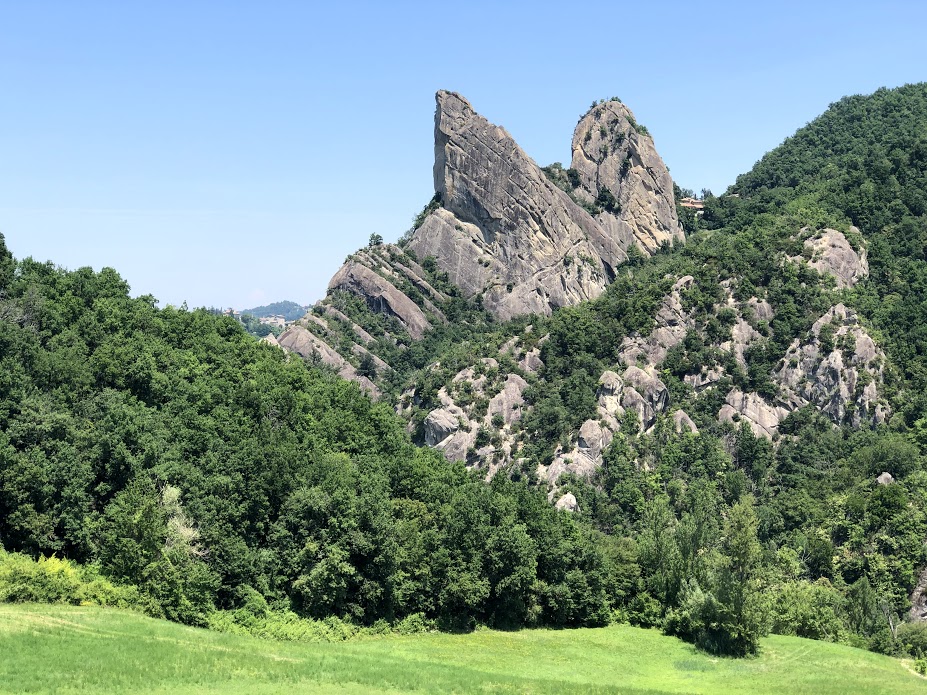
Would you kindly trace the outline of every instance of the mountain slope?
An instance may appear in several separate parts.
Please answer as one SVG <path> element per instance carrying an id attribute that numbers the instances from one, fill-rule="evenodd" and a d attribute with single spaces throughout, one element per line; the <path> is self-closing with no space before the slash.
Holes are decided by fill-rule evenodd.
<path id="1" fill-rule="evenodd" d="M 388 349 L 375 329 L 375 313 L 345 313 L 373 337 L 372 349 L 394 366 L 379 382 L 418 440 L 486 474 L 540 482 L 552 501 L 609 532 L 627 534 L 638 541 L 645 593 L 663 607 L 653 622 L 673 621 L 671 607 L 688 597 L 684 577 L 696 577 L 700 589 L 720 580 L 709 558 L 721 523 L 712 519 L 749 494 L 755 505 L 771 584 L 766 587 L 783 621 L 775 629 L 822 636 L 826 633 L 795 625 L 787 602 L 798 596 L 833 606 L 828 631 L 844 629 L 877 641 L 879 603 L 885 615 L 907 612 L 923 566 L 927 519 L 922 492 L 927 448 L 927 344 L 920 288 L 927 283 L 924 254 L 927 226 L 918 202 L 925 189 L 922 140 L 927 124 L 924 84 L 843 100 L 767 156 L 724 196 L 709 199 L 684 248 L 664 249 L 647 259 L 632 252 L 598 298 L 552 312 L 501 323 L 488 316 L 478 296 L 469 302 L 434 258 L 420 260 L 431 286 L 456 303 L 453 317 L 439 298 L 420 341 L 399 336 Z M 547 174 L 571 199 L 591 207 L 593 172 L 550 167 Z M 402 249 L 387 247 L 366 252 L 401 259 Z M 591 129 L 613 151 L 606 120 L 604 133 Z M 851 604 L 867 618 L 849 619 Z M 620 115 L 615 101 L 601 112 Z M 677 548 L 661 556 L 652 546 Z"/>

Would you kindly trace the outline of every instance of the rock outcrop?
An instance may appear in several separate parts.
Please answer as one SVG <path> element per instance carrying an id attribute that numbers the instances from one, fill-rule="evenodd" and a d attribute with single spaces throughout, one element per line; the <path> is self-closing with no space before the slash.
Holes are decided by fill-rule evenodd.
<path id="1" fill-rule="evenodd" d="M 578 502 L 573 494 L 567 491 L 555 504 L 555 509 L 571 512 L 579 512 L 579 507 Z"/>
<path id="2" fill-rule="evenodd" d="M 529 384 L 518 374 L 499 374 L 498 362 L 490 357 L 480 361 L 478 366 L 465 368 L 454 376 L 449 385 L 438 390 L 438 399 L 441 406 L 430 411 L 422 423 L 424 443 L 441 451 L 449 461 L 465 461 L 468 465 L 484 469 L 488 478 L 493 476 L 500 466 L 511 462 L 515 438 L 511 427 L 522 418 L 524 403 L 523 393 Z M 487 434 L 488 443 L 479 439 L 481 430 Z M 409 401 L 414 394 L 405 394 L 403 401 Z M 399 408 L 401 413 L 406 403 L 401 402 Z M 485 409 L 478 407 L 479 402 L 484 403 Z"/>
<path id="3" fill-rule="evenodd" d="M 286 351 L 295 353 L 305 358 L 319 360 L 324 364 L 335 369 L 341 377 L 358 383 L 365 392 L 374 397 L 378 397 L 380 392 L 376 385 L 365 375 L 358 374 L 357 369 L 332 347 L 302 324 L 297 323 L 290 326 L 277 338 L 277 344 Z"/>
<path id="4" fill-rule="evenodd" d="M 836 424 L 848 423 L 857 427 L 864 422 L 875 424 L 883 422 L 888 414 L 887 407 L 879 401 L 878 387 L 882 383 L 885 356 L 859 322 L 857 315 L 842 304 L 837 304 L 815 322 L 806 341 L 795 340 L 785 355 L 781 368 L 774 373 L 774 380 L 781 384 L 787 398 L 798 406 L 810 403 L 815 405 Z"/>
<path id="5" fill-rule="evenodd" d="M 617 99 L 594 106 L 580 121 L 575 130 L 572 145 L 572 168 L 579 173 L 581 185 L 575 193 L 591 204 L 597 202 L 605 207 L 596 219 L 613 237 L 619 239 L 625 249 L 634 244 L 647 253 L 652 253 L 665 244 L 685 240 L 677 216 L 673 191 L 673 183 L 667 168 L 655 149 L 650 135 L 637 122 L 631 110 Z"/>
<path id="6" fill-rule="evenodd" d="M 347 291 L 362 297 L 373 311 L 393 316 L 399 320 L 413 338 L 420 339 L 430 325 L 421 308 L 391 282 L 365 265 L 350 259 L 332 278 L 328 286 L 329 291 L 338 290 Z"/>
<path id="7" fill-rule="evenodd" d="M 608 205 L 611 212 L 602 212 L 595 218 L 549 179 L 504 130 L 483 118 L 458 94 L 442 91 L 436 95 L 434 187 L 443 206 L 430 214 L 412 236 L 408 245 L 419 257 L 434 256 L 439 266 L 469 297 L 482 293 L 484 305 L 501 320 L 528 313 L 549 313 L 554 309 L 597 297 L 614 276 L 616 266 L 627 259 L 626 249 L 634 242 L 650 253 L 666 238 L 683 238 L 675 214 L 671 179 L 648 138 L 635 131 L 617 156 L 630 157 L 630 168 L 609 158 L 600 162 L 602 170 L 588 172 L 587 180 L 574 196 L 596 199 L 600 187 L 623 204 Z M 574 144 L 599 110 L 613 107 L 594 108 L 578 125 Z M 610 128 L 630 128 L 628 121 L 608 121 Z"/>
<path id="8" fill-rule="evenodd" d="M 686 275 L 675 282 L 670 293 L 665 297 L 655 317 L 653 331 L 647 336 L 632 335 L 624 339 L 619 355 L 620 359 L 627 364 L 633 365 L 640 361 L 652 366 L 659 365 L 666 357 L 668 351 L 683 341 L 687 333 L 695 324 L 691 314 L 684 310 L 681 293 L 690 288 L 694 281 L 694 277 Z"/>
<path id="9" fill-rule="evenodd" d="M 794 341 L 777 369 L 772 374 L 773 382 L 779 386 L 779 396 L 771 402 L 754 393 L 745 394 L 735 389 L 729 393 L 719 413 L 719 420 L 735 423 L 746 419 L 756 435 L 772 438 L 777 434 L 780 423 L 791 411 L 812 404 L 837 425 L 849 424 L 856 427 L 864 423 L 877 424 L 884 422 L 890 413 L 888 406 L 880 398 L 879 389 L 883 381 L 885 356 L 859 322 L 856 313 L 839 303 L 830 309 L 816 321 L 806 339 Z"/>
<path id="10" fill-rule="evenodd" d="M 588 214 L 552 183 L 506 132 L 476 113 L 462 96 L 441 90 L 436 96 L 434 184 L 443 206 L 429 215 L 409 241 L 409 246 L 419 257 L 434 256 L 441 268 L 469 297 L 483 292 L 485 306 L 502 320 L 526 313 L 549 313 L 553 308 L 574 304 L 598 296 L 614 273 L 614 267 L 628 256 Z"/>
<path id="11" fill-rule="evenodd" d="M 808 265 L 821 273 L 835 277 L 837 288 L 850 288 L 869 275 L 869 269 L 865 247 L 855 250 L 841 231 L 827 228 L 805 240 L 804 246 L 812 253 Z M 850 230 L 856 237 L 862 239 L 859 230 L 854 227 Z"/>
<path id="12" fill-rule="evenodd" d="M 748 423 L 755 436 L 761 436 L 771 439 L 778 434 L 779 423 L 789 414 L 790 410 L 782 405 L 771 405 L 756 393 L 744 393 L 735 389 L 728 393 L 725 403 L 720 409 L 718 417 L 721 422 L 729 422 L 736 425 L 742 420 Z"/>
<path id="13" fill-rule="evenodd" d="M 642 429 L 646 430 L 654 425 L 657 415 L 665 411 L 668 403 L 668 390 L 661 380 L 651 371 L 646 371 L 634 366 L 630 366 L 623 375 L 623 380 L 625 385 L 622 398 L 622 405 L 625 410 L 631 409 L 637 412 Z"/>

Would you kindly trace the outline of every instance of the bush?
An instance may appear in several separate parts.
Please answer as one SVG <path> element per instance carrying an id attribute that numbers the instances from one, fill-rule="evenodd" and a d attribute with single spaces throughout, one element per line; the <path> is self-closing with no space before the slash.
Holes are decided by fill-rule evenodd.
<path id="1" fill-rule="evenodd" d="M 18 553 L 8 553 L 0 549 L 0 602 L 21 603 L 27 602 L 48 603 L 62 603 L 74 605 L 93 605 L 141 609 L 151 613 L 148 605 L 135 587 L 117 585 L 102 577 L 93 568 L 83 567 L 64 559 L 53 557 L 40 557 L 38 561 Z"/>

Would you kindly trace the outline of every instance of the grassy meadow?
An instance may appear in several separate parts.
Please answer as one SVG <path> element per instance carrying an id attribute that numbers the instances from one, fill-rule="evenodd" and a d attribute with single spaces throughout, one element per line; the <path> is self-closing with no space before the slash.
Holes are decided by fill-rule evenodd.
<path id="1" fill-rule="evenodd" d="M 718 659 L 701 654 L 688 645 L 658 632 L 623 626 L 563 631 L 531 630 L 510 633 L 485 630 L 466 635 L 432 634 L 361 639 L 344 643 L 287 643 L 211 632 L 147 618 L 133 613 L 92 607 L 0 604 L 0 693 L 390 693 L 414 691 L 442 693 L 559 693 L 570 692 L 617 693 L 818 693 L 927 693 L 927 681 L 912 672 L 908 663 L 864 651 L 828 643 L 774 636 L 764 640 L 761 657 L 746 660 Z"/>

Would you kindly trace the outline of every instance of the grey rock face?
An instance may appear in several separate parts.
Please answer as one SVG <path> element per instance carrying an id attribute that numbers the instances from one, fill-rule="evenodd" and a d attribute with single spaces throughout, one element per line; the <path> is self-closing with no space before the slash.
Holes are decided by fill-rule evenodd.
<path id="1" fill-rule="evenodd" d="M 812 252 L 812 257 L 808 264 L 821 273 L 832 275 L 836 280 L 837 288 L 847 288 L 855 286 L 858 282 L 869 275 L 869 270 L 866 251 L 863 247 L 859 252 L 853 249 L 846 237 L 842 232 L 832 229 L 825 229 L 805 241 L 804 245 Z M 859 229 L 853 228 L 858 236 Z"/>
<path id="2" fill-rule="evenodd" d="M 278 345 L 286 351 L 295 353 L 305 358 L 318 358 L 323 363 L 335 369 L 341 377 L 358 383 L 364 391 L 373 397 L 379 397 L 380 391 L 370 379 L 357 373 L 356 369 L 335 350 L 325 342 L 302 325 L 298 324 L 293 324 L 282 333 L 277 340 Z"/>
<path id="3" fill-rule="evenodd" d="M 458 416 L 446 409 L 442 408 L 431 411 L 426 418 L 424 424 L 426 444 L 431 447 L 437 447 L 443 443 L 460 429 L 460 422 Z"/>
<path id="4" fill-rule="evenodd" d="M 449 278 L 471 296 L 483 291 L 485 307 L 504 320 L 525 313 L 549 313 L 553 308 L 577 303 L 600 295 L 618 263 L 626 259 L 626 254 L 584 210 L 571 201 L 565 193 L 554 186 L 504 129 L 494 125 L 475 112 L 469 102 L 457 94 L 441 91 L 436 95 L 434 189 L 440 194 L 443 208 L 433 212 L 413 235 L 408 245 L 419 257 L 434 256 Z"/>
<path id="5" fill-rule="evenodd" d="M 652 147 L 652 142 L 635 132 L 627 150 L 634 162 L 630 172 L 626 168 L 606 187 L 627 202 L 626 213 L 593 217 L 552 182 L 503 129 L 482 118 L 462 96 L 441 90 L 436 96 L 434 180 L 444 206 L 431 214 L 412 236 L 408 246 L 420 257 L 434 256 L 443 272 L 469 296 L 483 293 L 485 307 L 503 320 L 527 313 L 549 313 L 554 309 L 597 297 L 614 276 L 616 266 L 628 258 L 625 249 L 634 242 L 636 225 L 644 225 L 640 237 L 649 241 L 641 247 L 650 252 L 669 208 L 678 237 L 682 234 L 675 217 L 671 179 Z M 577 195 L 590 195 L 584 186 Z"/>
<path id="6" fill-rule="evenodd" d="M 581 194 L 590 202 L 595 201 L 603 189 L 608 191 L 617 203 L 614 210 L 601 213 L 596 219 L 613 237 L 620 239 L 625 249 L 633 242 L 646 253 L 652 253 L 665 243 L 684 240 L 684 234 L 678 222 L 673 191 L 673 183 L 668 170 L 654 147 L 652 138 L 638 125 L 631 110 L 618 101 L 609 101 L 593 107 L 580 121 L 575 130 L 572 145 L 572 168 L 578 172 L 582 183 Z"/>
<path id="7" fill-rule="evenodd" d="M 724 375 L 724 370 L 718 367 L 707 368 L 703 367 L 701 372 L 697 374 L 688 374 L 684 376 L 684 382 L 693 388 L 696 393 L 700 393 L 714 386 Z"/>
<path id="8" fill-rule="evenodd" d="M 659 365 L 665 358 L 669 350 L 683 341 L 687 333 L 694 325 L 694 320 L 683 308 L 681 292 L 689 288 L 695 280 L 692 276 L 684 276 L 675 283 L 671 291 L 664 299 L 655 317 L 655 325 L 649 337 L 633 336 L 624 339 L 619 356 L 626 364 L 636 364 L 641 358 L 650 366 Z"/>
<path id="9" fill-rule="evenodd" d="M 883 367 L 886 357 L 859 323 L 856 313 L 839 304 L 830 309 L 813 325 L 810 336 L 804 341 L 795 340 L 785 356 L 779 369 L 773 373 L 773 379 L 781 388 L 775 403 L 769 403 L 756 393 L 745 394 L 732 389 L 719 413 L 720 421 L 736 422 L 742 418 L 748 422 L 756 435 L 772 438 L 776 434 L 780 422 L 793 410 L 811 403 L 836 424 L 848 423 L 856 427 L 865 422 L 875 424 L 884 422 L 890 411 L 879 399 L 879 388 L 883 381 Z"/>
<path id="10" fill-rule="evenodd" d="M 748 422 L 755 436 L 762 436 L 771 439 L 777 434 L 779 424 L 788 414 L 790 410 L 780 405 L 770 405 L 759 395 L 755 393 L 744 393 L 734 388 L 727 396 L 725 403 L 719 412 L 719 421 L 724 422 L 730 422 L 736 425 L 741 420 Z"/>
<path id="11" fill-rule="evenodd" d="M 794 341 L 783 361 L 782 367 L 774 373 L 774 379 L 783 387 L 786 397 L 798 407 L 808 403 L 814 404 L 837 425 L 847 422 L 857 427 L 864 422 L 876 424 L 883 422 L 888 414 L 888 408 L 879 401 L 878 389 L 883 380 L 884 353 L 877 347 L 869 334 L 859 323 L 857 314 L 838 303 L 813 324 L 810 337 L 804 342 Z"/>
<path id="12" fill-rule="evenodd" d="M 674 430 L 678 433 L 698 433 L 698 429 L 691 417 L 683 410 L 679 409 L 674 412 L 673 415 Z"/>
<path id="13" fill-rule="evenodd" d="M 613 438 L 612 432 L 608 429 L 602 427 L 598 421 L 594 420 L 588 420 L 584 422 L 579 431 L 577 442 L 577 449 L 596 461 L 600 461 L 602 452 L 611 442 Z"/>
<path id="14" fill-rule="evenodd" d="M 909 612 L 909 617 L 911 621 L 922 622 L 927 621 L 927 566 L 921 572 L 917 582 L 909 598 L 912 606 Z"/>
<path id="15" fill-rule="evenodd" d="M 643 429 L 647 430 L 655 423 L 657 415 L 665 411 L 668 403 L 668 390 L 661 380 L 652 373 L 633 366 L 625 371 L 623 378 L 625 385 L 622 398 L 622 405 L 625 410 L 631 409 L 637 411 Z"/>
<path id="16" fill-rule="evenodd" d="M 539 466 L 539 477 L 547 480 L 550 485 L 555 486 L 561 475 L 570 474 L 589 479 L 601 465 L 601 460 L 597 461 L 582 451 L 575 449 L 573 451 L 557 455 L 548 467 Z"/>
<path id="17" fill-rule="evenodd" d="M 555 508 L 559 510 L 564 510 L 570 512 L 575 512 L 579 511 L 578 503 L 575 497 L 572 493 L 567 492 L 555 503 Z"/>
<path id="18" fill-rule="evenodd" d="M 612 371 L 606 371 L 600 376 L 599 383 L 599 387 L 597 391 L 597 403 L 599 408 L 609 415 L 616 417 L 620 417 L 624 414 L 624 409 L 621 404 L 621 400 L 624 389 L 624 382 L 618 374 Z"/>
<path id="19" fill-rule="evenodd" d="M 395 316 L 406 328 L 413 338 L 420 339 L 430 325 L 421 308 L 388 280 L 361 263 L 351 260 L 344 265 L 329 282 L 328 289 L 348 291 L 363 298 L 373 311 Z"/>
<path id="20" fill-rule="evenodd" d="M 490 479 L 502 465 L 511 462 L 514 439 L 510 426 L 522 418 L 524 402 L 523 393 L 529 384 L 517 374 L 507 374 L 503 379 L 489 380 L 485 374 L 477 375 L 477 370 L 470 366 L 460 371 L 453 377 L 450 389 L 442 387 L 437 394 L 442 406 L 432 410 L 424 420 L 424 431 L 425 443 L 440 450 L 449 461 L 463 461 L 486 472 L 486 477 Z M 474 412 L 474 403 L 461 400 L 459 405 L 453 394 L 459 393 L 458 388 L 463 388 L 475 397 L 489 399 L 485 414 L 479 415 Z M 482 427 L 498 435 L 498 444 L 476 448 L 477 434 Z M 489 369 L 498 369 L 498 363 L 494 358 L 484 358 L 481 365 Z"/>

